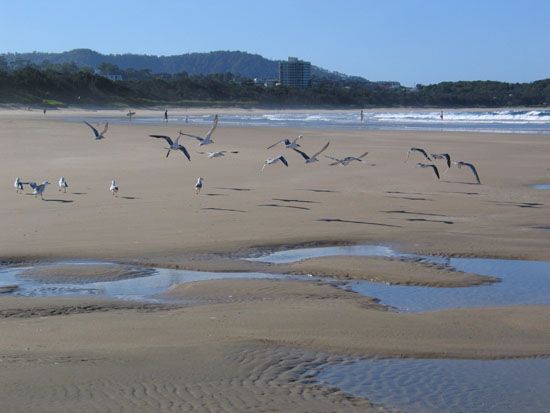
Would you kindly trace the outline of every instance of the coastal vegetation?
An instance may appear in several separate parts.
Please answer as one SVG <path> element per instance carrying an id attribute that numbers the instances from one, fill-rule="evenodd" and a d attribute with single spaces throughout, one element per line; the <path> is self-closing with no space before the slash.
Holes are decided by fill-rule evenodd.
<path id="1" fill-rule="evenodd" d="M 550 78 L 529 83 L 508 83 L 492 81 L 471 81 L 449 82 L 407 88 L 394 83 L 370 82 L 362 78 L 313 76 L 311 88 L 295 89 L 277 85 L 266 85 L 239 74 L 225 73 L 202 74 L 176 73 L 154 73 L 147 69 L 122 69 L 110 63 L 99 64 L 100 70 L 95 70 L 90 67 L 80 67 L 74 63 L 55 64 L 47 62 L 38 65 L 29 63 L 23 66 L 14 68 L 8 65 L 5 58 L 0 57 L 0 103 L 53 106 L 72 105 L 150 106 L 155 105 L 171 105 L 190 106 L 219 105 L 251 107 L 370 107 L 379 106 L 398 107 L 402 106 L 421 107 L 492 107 L 515 106 L 544 106 L 550 104 Z M 117 73 L 123 80 L 113 81 L 97 73 Z"/>

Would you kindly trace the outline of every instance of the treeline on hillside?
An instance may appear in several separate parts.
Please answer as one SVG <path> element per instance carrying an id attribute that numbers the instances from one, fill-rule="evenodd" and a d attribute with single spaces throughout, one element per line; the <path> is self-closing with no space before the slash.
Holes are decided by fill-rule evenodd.
<path id="1" fill-rule="evenodd" d="M 419 85 L 415 88 L 389 87 L 351 79 L 338 81 L 315 78 L 310 88 L 303 90 L 277 86 L 267 87 L 255 84 L 252 80 L 230 74 L 218 74 L 194 76 L 183 73 L 172 75 L 166 74 L 154 75 L 147 71 L 125 70 L 123 81 L 113 81 L 70 64 L 46 68 L 29 66 L 9 71 L 0 64 L 0 103 L 40 104 L 44 102 L 61 102 L 65 104 L 95 105 L 100 104 L 119 104 L 141 106 L 158 104 L 189 105 L 220 104 L 254 106 L 299 107 L 309 106 L 328 107 L 411 106 L 462 107 L 537 106 L 550 104 L 550 79 L 528 83 L 516 84 L 488 81 L 462 82 L 445 82 L 427 86 Z"/>

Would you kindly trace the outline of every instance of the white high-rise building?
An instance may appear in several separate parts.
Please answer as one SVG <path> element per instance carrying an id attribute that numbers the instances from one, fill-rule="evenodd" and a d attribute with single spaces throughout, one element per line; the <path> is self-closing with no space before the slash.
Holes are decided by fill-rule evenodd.
<path id="1" fill-rule="evenodd" d="M 299 88 L 306 88 L 310 86 L 311 82 L 311 63 L 299 59 L 294 57 L 289 57 L 287 61 L 281 61 L 279 64 L 279 82 L 285 86 Z"/>

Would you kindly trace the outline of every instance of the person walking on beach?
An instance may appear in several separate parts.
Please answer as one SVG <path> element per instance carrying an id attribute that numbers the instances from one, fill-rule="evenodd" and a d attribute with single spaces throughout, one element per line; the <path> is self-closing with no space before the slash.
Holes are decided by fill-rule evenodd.
<path id="1" fill-rule="evenodd" d="M 167 109 L 165 109 L 164 116 L 164 121 L 167 122 L 168 122 L 168 113 Z"/>
<path id="2" fill-rule="evenodd" d="M 364 112 L 362 109 L 360 113 L 360 119 L 362 123 L 364 120 Z"/>
<path id="3" fill-rule="evenodd" d="M 440 113 L 440 120 L 443 120 L 444 119 L 444 115 L 442 110 Z"/>

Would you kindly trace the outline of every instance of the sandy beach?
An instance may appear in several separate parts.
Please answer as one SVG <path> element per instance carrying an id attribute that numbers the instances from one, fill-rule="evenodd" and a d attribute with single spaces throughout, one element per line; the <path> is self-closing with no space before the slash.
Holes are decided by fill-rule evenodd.
<path id="1" fill-rule="evenodd" d="M 0 109 L 0 200 L 0 261 L 8 265 L 80 259 L 121 262 L 125 265 L 210 271 L 259 272 L 328 276 L 338 279 L 366 279 L 393 284 L 458 287 L 496 282 L 494 278 L 453 271 L 424 263 L 365 257 L 326 257 L 287 264 L 270 264 L 238 260 L 248 255 L 298 246 L 370 244 L 388 245 L 401 252 L 460 257 L 487 257 L 550 260 L 549 211 L 550 191 L 534 190 L 529 185 L 550 182 L 550 140 L 544 135 L 478 133 L 305 130 L 219 126 L 214 135 L 215 144 L 200 149 L 190 138 L 184 142 L 191 154 L 191 163 L 178 152 L 165 159 L 164 142 L 148 137 L 149 133 L 176 136 L 179 129 L 202 136 L 208 127 L 111 123 L 105 140 L 95 141 L 85 124 L 69 121 L 74 117 L 123 116 L 123 112 L 56 111 L 46 114 Z M 231 411 L 378 411 L 380 407 L 332 388 L 307 383 L 306 372 L 349 355 L 361 357 L 419 357 L 484 359 L 550 356 L 550 306 L 519 306 L 450 310 L 411 314 L 394 311 L 369 298 L 318 282 L 279 280 L 219 280 L 184 284 L 165 293 L 175 304 L 147 304 L 88 298 L 28 298 L 0 295 L 0 399 L 8 411 Z M 404 162 L 410 146 L 424 147 L 431 153 L 448 152 L 456 159 L 475 163 L 483 185 L 477 185 L 468 170 L 452 168 L 438 181 L 430 170 L 415 167 L 418 156 Z M 339 157 L 369 152 L 363 164 L 329 166 L 327 158 L 308 166 L 299 155 L 281 147 L 265 150 L 274 141 L 303 134 L 302 149 L 311 154 L 330 141 L 326 154 Z M 120 279 L 120 269 L 105 265 L 98 271 L 63 267 L 25 274 L 43 280 Z M 17 175 L 24 181 L 51 181 L 42 201 L 29 193 L 17 194 L 11 184 Z M 281 154 L 288 158 L 289 168 L 280 164 L 261 169 L 264 159 Z M 239 151 L 219 159 L 207 159 L 200 150 Z M 67 193 L 59 192 L 56 183 L 63 174 L 70 184 Z M 193 194 L 197 177 L 206 178 L 201 195 Z M 108 191 L 112 178 L 120 184 L 118 198 Z"/>

